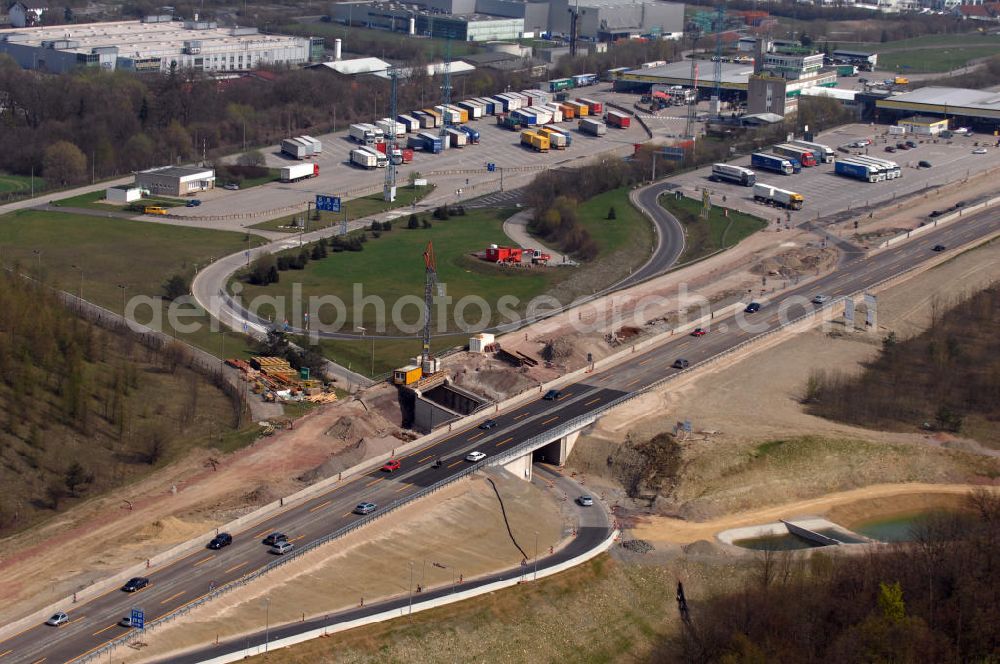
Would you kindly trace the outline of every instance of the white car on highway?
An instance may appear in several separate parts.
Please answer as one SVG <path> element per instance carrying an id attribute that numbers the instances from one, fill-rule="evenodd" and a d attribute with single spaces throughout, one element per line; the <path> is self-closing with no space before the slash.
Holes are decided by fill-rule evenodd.
<path id="1" fill-rule="evenodd" d="M 478 462 L 486 458 L 487 455 L 485 453 L 478 451 L 471 452 L 465 457 L 466 461 L 473 462 Z"/>

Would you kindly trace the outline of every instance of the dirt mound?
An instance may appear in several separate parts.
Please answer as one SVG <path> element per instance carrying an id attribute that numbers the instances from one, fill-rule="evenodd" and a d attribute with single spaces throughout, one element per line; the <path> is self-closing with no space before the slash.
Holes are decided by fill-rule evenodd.
<path id="1" fill-rule="evenodd" d="M 244 498 L 245 502 L 254 505 L 265 505 L 277 500 L 283 495 L 280 492 L 275 490 L 272 486 L 263 483 L 245 494 Z"/>
<path id="2" fill-rule="evenodd" d="M 188 521 L 175 517 L 164 517 L 142 527 L 134 536 L 135 541 L 161 540 L 180 541 L 202 534 L 211 527 L 210 522 Z"/>
<path id="3" fill-rule="evenodd" d="M 572 341 L 564 337 L 560 337 L 546 342 L 541 352 L 542 358 L 549 362 L 559 363 L 564 361 L 573 355 L 574 349 Z"/>
<path id="4" fill-rule="evenodd" d="M 330 477 L 362 462 L 369 454 L 367 440 L 363 438 L 358 441 L 338 451 L 327 460 L 310 470 L 303 473 L 296 478 L 303 483 L 310 484 L 322 479 Z"/>
<path id="5" fill-rule="evenodd" d="M 682 547 L 685 554 L 689 556 L 707 556 L 714 557 L 723 553 L 724 549 L 717 544 L 708 540 L 702 539 Z"/>
<path id="6" fill-rule="evenodd" d="M 833 266 L 837 258 L 837 253 L 832 247 L 806 246 L 797 247 L 770 257 L 765 258 L 755 264 L 750 271 L 754 274 L 787 278 L 803 276 L 828 269 Z"/>

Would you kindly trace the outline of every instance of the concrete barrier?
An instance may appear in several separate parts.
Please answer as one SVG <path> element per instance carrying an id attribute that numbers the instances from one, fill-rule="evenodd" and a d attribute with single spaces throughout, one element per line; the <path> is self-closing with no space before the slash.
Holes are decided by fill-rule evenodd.
<path id="1" fill-rule="evenodd" d="M 879 244 L 869 255 L 894 245 L 912 238 L 913 236 L 918 235 L 938 227 L 952 222 L 974 213 L 990 208 L 1000 203 L 1000 195 L 978 204 L 963 208 L 960 208 L 954 212 L 935 219 L 929 223 L 888 239 Z"/>
<path id="2" fill-rule="evenodd" d="M 301 634 L 273 641 L 266 646 L 268 651 L 276 650 L 359 627 L 377 623 L 444 606 L 491 593 L 520 584 L 522 579 L 517 577 L 497 582 L 426 601 L 414 601 L 411 608 L 392 609 L 371 616 L 311 630 Z M 588 561 L 610 549 L 620 532 L 616 530 L 595 548 L 565 562 L 537 570 L 537 578 L 543 578 L 554 575 Z M 203 660 L 201 664 L 226 664 L 264 653 L 264 644 L 214 658 Z"/>

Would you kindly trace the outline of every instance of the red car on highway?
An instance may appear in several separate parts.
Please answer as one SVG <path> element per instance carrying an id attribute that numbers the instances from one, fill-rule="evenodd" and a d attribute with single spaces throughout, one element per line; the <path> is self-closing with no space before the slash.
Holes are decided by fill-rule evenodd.
<path id="1" fill-rule="evenodd" d="M 696 328 L 692 331 L 690 336 L 697 337 L 705 336 L 707 332 L 704 328 Z"/>
<path id="2" fill-rule="evenodd" d="M 400 469 L 401 465 L 399 460 L 391 459 L 382 466 L 381 471 L 392 472 Z"/>

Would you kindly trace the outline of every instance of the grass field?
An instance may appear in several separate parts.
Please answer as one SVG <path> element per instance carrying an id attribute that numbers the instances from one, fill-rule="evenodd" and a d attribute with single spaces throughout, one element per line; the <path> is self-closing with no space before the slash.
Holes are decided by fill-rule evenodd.
<path id="1" fill-rule="evenodd" d="M 927 35 L 915 38 L 882 43 L 872 43 L 850 44 L 851 50 L 872 51 L 879 54 L 878 69 L 902 73 L 936 73 L 949 71 L 964 66 L 971 61 L 1000 54 L 1000 37 L 980 34 L 951 34 L 947 35 Z M 845 44 L 840 48 L 849 48 Z"/>
<path id="2" fill-rule="evenodd" d="M 254 178 L 245 178 L 232 177 L 224 168 L 217 170 L 218 179 L 217 186 L 221 187 L 228 182 L 237 181 L 241 189 L 245 189 L 277 181 L 280 179 L 280 169 L 274 168 L 267 169 L 268 173 L 262 176 Z"/>
<path id="3" fill-rule="evenodd" d="M 628 188 L 621 188 L 601 194 L 581 203 L 578 208 L 578 214 L 581 225 L 589 232 L 600 248 L 601 255 L 605 256 L 638 242 L 643 248 L 642 261 L 647 258 L 654 239 L 654 233 L 650 224 L 637 209 L 633 207 L 628 197 Z M 615 209 L 616 219 L 612 220 L 606 218 L 611 207 Z"/>
<path id="4" fill-rule="evenodd" d="M 15 194 L 16 195 L 30 195 L 32 187 L 32 177 L 26 176 L 0 174 L 0 196 Z M 40 192 L 45 189 L 45 183 L 43 179 L 39 177 L 34 177 L 34 189 L 36 193 Z"/>
<path id="5" fill-rule="evenodd" d="M 24 210 L 0 217 L 0 243 L 3 247 L 3 265 L 18 265 L 55 286 L 74 293 L 82 293 L 84 298 L 115 312 L 122 312 L 123 289 L 125 297 L 161 295 L 163 283 L 174 273 L 192 277 L 197 266 L 245 248 L 247 243 L 244 234 L 163 225 L 112 218 Z M 193 318 L 203 323 L 196 332 L 176 333 L 164 317 L 165 331 L 219 356 L 225 343 L 226 356 L 239 355 L 246 351 L 245 337 L 232 332 L 223 334 L 209 330 L 207 317 Z M 137 309 L 136 318 L 146 324 L 151 314 L 148 306 Z M 192 312 L 194 307 L 186 307 L 183 311 Z"/>
<path id="6" fill-rule="evenodd" d="M 374 347 L 371 339 L 359 340 L 323 340 L 316 349 L 329 359 L 359 374 L 370 377 L 380 376 L 408 363 L 410 358 L 421 354 L 422 344 L 418 336 L 406 339 L 388 339 L 380 340 L 376 337 Z M 469 334 L 458 334 L 431 338 L 431 352 L 435 355 L 454 347 L 467 345 L 469 338 Z M 303 346 L 309 345 L 308 340 L 299 338 L 295 341 Z"/>
<path id="7" fill-rule="evenodd" d="M 719 250 L 735 245 L 752 234 L 767 227 L 767 222 L 759 218 L 740 212 L 713 205 L 707 222 L 700 217 L 702 206 L 700 201 L 685 197 L 678 199 L 672 196 L 662 196 L 659 202 L 661 206 L 677 217 L 684 227 L 686 236 L 686 247 L 678 262 L 682 264 L 699 259 Z"/>
<path id="8" fill-rule="evenodd" d="M 342 213 L 320 212 L 320 220 L 309 219 L 307 230 L 314 230 L 338 224 L 343 221 L 346 213 L 348 220 L 358 219 L 397 208 L 410 206 L 415 202 L 424 198 L 434 190 L 433 186 L 417 188 L 406 186 L 397 189 L 396 201 L 389 203 L 385 202 L 382 193 L 349 200 L 342 202 Z M 285 232 L 299 232 L 301 229 L 292 226 L 293 221 L 304 215 L 298 214 L 270 220 L 250 226 L 255 229 Z M 406 223 L 404 219 L 394 223 Z"/>
<path id="9" fill-rule="evenodd" d="M 129 211 L 129 205 L 122 205 L 105 202 L 105 190 L 96 191 L 53 201 L 54 206 L 92 209 L 100 211 Z M 181 199 L 164 197 L 150 197 L 134 203 L 138 204 L 163 207 L 167 208 L 184 206 L 186 201 Z"/>
<path id="10" fill-rule="evenodd" d="M 501 295 L 515 296 L 521 305 L 544 292 L 556 275 L 555 270 L 526 270 L 500 269 L 469 256 L 471 252 L 484 249 L 491 243 L 509 244 L 502 232 L 502 221 L 512 213 L 508 210 L 475 210 L 464 216 L 454 216 L 445 221 L 431 220 L 432 228 L 407 230 L 403 219 L 379 239 L 369 239 L 361 252 L 332 253 L 325 259 L 309 262 L 305 270 L 282 272 L 279 283 L 266 286 L 245 285 L 242 295 L 246 303 L 258 296 L 280 296 L 290 304 L 293 288 L 301 288 L 303 301 L 313 296 L 333 296 L 348 304 L 348 321 L 342 324 L 349 331 L 360 325 L 374 331 L 379 329 L 377 309 L 374 305 L 354 310 L 355 291 L 362 297 L 376 294 L 384 303 L 385 317 L 390 319 L 393 306 L 401 306 L 401 319 L 406 326 L 420 321 L 416 306 L 402 304 L 402 298 L 422 300 L 424 284 L 424 251 L 428 242 L 432 240 L 437 260 L 438 281 L 447 287 L 447 295 L 456 303 L 465 296 L 482 297 L 494 311 L 488 320 L 495 322 L 500 320 L 495 304 Z M 282 320 L 291 317 L 291 309 L 284 310 L 265 304 L 259 310 L 260 314 Z M 324 324 L 333 323 L 336 313 L 332 307 L 325 307 L 318 314 Z M 398 331 L 399 325 L 386 320 L 381 325 L 383 332 Z M 457 329 L 451 320 L 444 332 Z M 478 321 L 478 309 L 474 309 L 470 317 Z"/>

